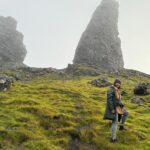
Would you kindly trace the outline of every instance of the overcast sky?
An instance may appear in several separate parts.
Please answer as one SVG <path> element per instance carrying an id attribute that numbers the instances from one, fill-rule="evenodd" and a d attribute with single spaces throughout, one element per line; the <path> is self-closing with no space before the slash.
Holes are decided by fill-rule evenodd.
<path id="1" fill-rule="evenodd" d="M 43 67 L 64 68 L 69 64 L 67 63 L 72 63 L 76 48 L 82 33 L 85 29 L 90 20 L 93 13 L 98 5 L 100 4 L 101 0 L 0 0 L 0 16 L 11 16 L 15 18 L 18 22 L 18 30 L 24 34 L 24 43 L 26 46 L 28 53 L 24 62 L 26 64 L 30 66 L 37 67 Z M 149 8 L 150 4 L 150 0 L 119 0 L 120 4 L 119 26 L 119 30 L 122 43 L 122 48 L 125 64 L 125 68 L 134 69 L 145 72 L 150 74 L 150 33 L 150 10 Z"/>

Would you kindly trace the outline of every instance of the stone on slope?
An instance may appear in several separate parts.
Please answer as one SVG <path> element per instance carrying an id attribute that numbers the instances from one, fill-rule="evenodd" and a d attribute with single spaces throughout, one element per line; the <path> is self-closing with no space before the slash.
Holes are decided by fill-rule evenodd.
<path id="1" fill-rule="evenodd" d="M 149 92 L 150 88 L 150 83 L 148 83 L 144 82 L 146 83 L 141 83 L 137 85 L 134 89 L 134 94 L 137 95 L 145 95 L 150 94 Z"/>
<path id="2" fill-rule="evenodd" d="M 4 91 L 8 90 L 11 86 L 12 82 L 13 84 L 15 80 L 13 77 L 4 76 L 0 76 L 0 91 Z"/>
<path id="3" fill-rule="evenodd" d="M 97 87 L 104 87 L 111 86 L 113 84 L 106 79 L 102 79 L 100 78 L 98 79 L 93 80 L 90 82 L 89 83 Z"/>
<path id="4" fill-rule="evenodd" d="M 131 101 L 133 103 L 140 104 L 145 102 L 146 101 L 142 98 L 134 97 L 136 98 L 132 98 Z"/>

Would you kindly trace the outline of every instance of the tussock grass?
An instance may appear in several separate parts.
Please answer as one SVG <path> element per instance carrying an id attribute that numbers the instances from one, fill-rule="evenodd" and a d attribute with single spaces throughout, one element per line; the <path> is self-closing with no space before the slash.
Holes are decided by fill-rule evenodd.
<path id="1" fill-rule="evenodd" d="M 71 149 L 75 146 L 81 150 L 145 150 L 150 148 L 150 127 L 149 129 L 150 122 L 150 101 L 146 100 L 144 104 L 140 105 L 131 103 L 131 99 L 135 96 L 133 93 L 133 87 L 142 81 L 145 82 L 150 82 L 150 78 L 143 77 L 141 81 L 141 76 L 133 76 L 127 77 L 123 75 L 119 76 L 123 83 L 122 89 L 128 93 L 127 96 L 123 97 L 123 101 L 128 109 L 129 113 L 129 117 L 126 126 L 128 130 L 127 132 L 122 132 L 118 131 L 118 137 L 119 141 L 116 145 L 109 142 L 111 133 L 110 126 L 111 126 L 111 122 L 103 120 L 103 116 L 105 108 L 107 87 L 103 88 L 99 88 L 87 83 L 92 80 L 105 77 L 101 75 L 95 77 L 87 76 L 85 77 L 81 76 L 77 78 L 56 78 L 50 74 L 44 75 L 46 76 L 36 77 L 30 81 L 18 81 L 12 86 L 10 90 L 2 93 L 0 93 L 0 149 L 13 150 L 64 150 Z M 116 77 L 116 75 L 107 75 L 109 81 L 112 82 Z M 146 96 L 142 96 L 142 98 L 146 99 L 150 98 L 150 94 Z"/>

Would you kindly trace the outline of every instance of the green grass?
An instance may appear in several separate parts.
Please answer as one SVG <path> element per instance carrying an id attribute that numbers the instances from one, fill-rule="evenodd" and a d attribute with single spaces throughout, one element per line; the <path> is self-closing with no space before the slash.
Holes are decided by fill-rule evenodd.
<path id="1" fill-rule="evenodd" d="M 129 117 L 127 121 L 126 128 L 129 130 L 125 132 L 116 132 L 119 140 L 118 144 L 112 144 L 109 142 L 111 134 L 110 122 L 103 119 L 104 109 L 105 111 L 106 95 L 107 88 L 101 88 L 95 87 L 88 83 L 90 81 L 101 77 L 104 75 L 93 77 L 88 76 L 75 78 L 56 79 L 50 74 L 48 75 L 34 78 L 32 81 L 19 81 L 15 82 L 9 91 L 3 92 L 0 93 L 0 149 L 7 150 L 66 150 L 75 144 L 75 138 L 77 138 L 79 147 L 80 150 L 149 150 L 150 144 L 150 105 L 148 101 L 141 105 L 132 104 L 130 100 L 134 97 L 133 90 L 134 86 L 140 82 L 146 82 L 150 82 L 150 79 L 143 77 L 141 81 L 141 77 L 135 76 L 131 76 L 127 79 L 123 75 L 119 77 L 123 81 L 122 90 L 126 91 L 128 95 L 122 98 L 129 112 Z M 116 76 L 114 75 L 109 75 L 108 78 L 112 83 Z M 150 97 L 150 95 L 142 96 L 142 98 L 146 99 Z"/>

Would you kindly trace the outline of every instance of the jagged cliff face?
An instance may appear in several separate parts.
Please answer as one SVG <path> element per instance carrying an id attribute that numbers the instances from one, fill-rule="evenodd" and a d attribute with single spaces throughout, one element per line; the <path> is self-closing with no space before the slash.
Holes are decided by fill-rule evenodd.
<path id="1" fill-rule="evenodd" d="M 118 6 L 119 6 L 118 2 L 115 1 L 117 0 L 103 0 L 99 7 L 96 10 L 93 15 L 91 20 L 81 38 L 77 47 L 74 58 L 73 63 L 76 64 L 83 64 L 94 65 L 107 70 L 115 70 L 122 69 L 124 65 L 122 53 L 121 48 L 121 42 L 119 37 L 117 36 L 119 35 L 118 28 Z"/>
<path id="2" fill-rule="evenodd" d="M 23 43 L 23 35 L 19 32 L 16 30 L 17 24 L 16 20 L 11 17 L 0 17 L 0 67 L 7 68 L 12 68 L 18 66 L 24 66 L 23 62 L 27 52 L 25 47 Z"/>

